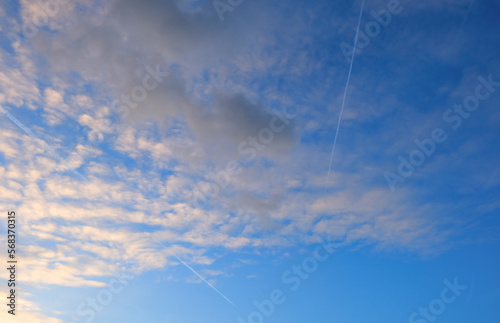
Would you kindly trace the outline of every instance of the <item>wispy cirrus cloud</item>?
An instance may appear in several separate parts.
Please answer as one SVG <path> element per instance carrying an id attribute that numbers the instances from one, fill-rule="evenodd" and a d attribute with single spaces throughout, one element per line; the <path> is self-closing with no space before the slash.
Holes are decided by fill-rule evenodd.
<path id="1" fill-rule="evenodd" d="M 473 128 L 484 126 L 484 142 L 467 128 L 429 161 L 425 169 L 414 175 L 415 182 L 393 193 L 388 191 L 382 174 L 425 128 L 433 127 L 442 110 L 453 105 L 480 70 L 495 70 L 499 64 L 492 54 L 471 53 L 486 60 L 483 67 L 464 68 L 465 53 L 472 45 L 487 46 L 473 39 L 452 38 L 454 32 L 447 27 L 421 30 L 414 27 L 422 16 L 444 15 L 462 19 L 469 2 L 412 3 L 357 57 L 352 82 L 346 94 L 345 110 L 330 182 L 323 190 L 348 67 L 337 46 L 344 38 L 352 39 L 355 16 L 343 15 L 323 27 L 330 33 L 319 33 L 311 24 L 325 19 L 325 12 L 355 12 L 356 4 L 299 4 L 308 10 L 288 12 L 289 3 L 265 4 L 261 1 L 245 3 L 222 24 L 211 7 L 191 1 L 148 1 L 140 3 L 133 1 L 81 1 L 64 7 L 35 37 L 3 44 L 0 54 L 0 105 L 21 119 L 40 139 L 30 137 L 5 117 L 0 119 L 0 194 L 2 202 L 22 214 L 21 227 L 24 233 L 25 284 L 38 288 L 70 287 L 74 288 L 105 287 L 114 271 L 124 267 L 138 274 L 160 270 L 173 270 L 180 263 L 172 255 L 203 268 L 200 272 L 214 283 L 231 264 L 220 264 L 240 252 L 259 254 L 310 245 L 325 235 L 334 236 L 341 247 L 369 246 L 379 250 L 396 250 L 426 256 L 442 253 L 481 217 L 482 212 L 499 208 L 491 199 L 477 206 L 474 220 L 467 213 L 453 217 L 454 211 L 470 207 L 471 200 L 437 199 L 444 186 L 431 180 L 444 172 L 462 174 L 459 180 L 446 180 L 462 194 L 472 194 L 467 184 L 481 190 L 498 186 L 496 159 L 484 155 L 496 138 L 497 114 L 494 99 L 484 107 L 487 113 L 469 122 Z M 248 162 L 237 148 L 251 136 L 257 136 L 281 111 L 293 111 L 297 116 Z M 242 170 L 203 208 L 192 203 L 196 187 L 215 182 L 209 175 L 224 169 L 230 159 L 241 163 Z M 135 87 L 140 86 L 152 67 L 162 70 L 162 79 L 124 120 L 112 103 L 125 104 Z M 34 15 L 40 3 L 21 1 L 17 18 L 1 24 L 16 31 Z M 468 174 L 468 166 L 478 154 L 484 168 Z M 388 4 L 384 1 L 367 4 L 367 10 L 377 10 Z M 65 158 L 59 158 L 40 147 L 49 147 Z M 82 173 L 89 181 L 75 177 L 73 170 Z M 455 53 L 443 39 L 457 45 Z"/>

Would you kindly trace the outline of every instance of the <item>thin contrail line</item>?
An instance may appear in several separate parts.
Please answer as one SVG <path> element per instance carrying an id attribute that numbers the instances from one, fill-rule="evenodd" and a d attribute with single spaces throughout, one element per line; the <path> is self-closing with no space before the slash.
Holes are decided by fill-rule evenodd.
<path id="1" fill-rule="evenodd" d="M 230 300 L 221 292 L 211 284 L 190 266 L 181 259 L 176 255 L 174 253 L 170 252 L 170 254 L 174 256 L 176 258 L 185 266 L 197 276 L 211 288 L 215 291 L 232 305 L 235 307 L 237 306 Z M 155 238 L 152 238 L 155 240 L 160 244 L 167 249 L 167 247 L 162 242 Z"/>
<path id="2" fill-rule="evenodd" d="M 44 150 L 46 149 L 58 158 L 60 158 L 51 148 L 47 143 L 36 136 L 30 129 L 25 126 L 18 120 L 7 111 L 0 106 L 0 112 L 7 116 L 10 120 L 27 134 L 33 138 L 37 139 L 43 143 L 42 147 Z M 237 306 L 216 288 L 205 279 L 197 272 L 191 267 L 176 255 L 171 253 L 174 257 L 178 259 L 179 261 L 196 275 L 210 287 L 226 300 L 235 307 Z M 76 174 L 86 180 L 86 178 L 75 170 L 71 170 Z M 162 242 L 157 240 L 162 246 L 166 247 Z M 34 242 L 33 240 L 30 241 Z"/>
<path id="3" fill-rule="evenodd" d="M 234 303 L 230 300 L 223 294 L 211 284 L 206 280 L 192 268 L 181 259 L 177 256 L 174 254 L 172 255 L 176 258 L 184 265 L 189 269 L 203 281 L 215 291 L 225 299 L 231 304 L 236 307 Z"/>
<path id="4" fill-rule="evenodd" d="M 349 70 L 342 101 L 341 110 L 339 116 L 336 132 L 332 149 L 327 176 L 325 184 L 324 191 L 325 191 L 328 184 L 333 158 L 334 153 L 338 136 L 340 126 L 346 98 L 351 76 L 354 59 L 357 44 L 358 36 L 360 25 L 362 14 L 364 7 L 365 0 L 363 0 L 362 3 L 359 16 L 358 21 L 356 32 L 354 40 L 354 45 Z"/>
<path id="5" fill-rule="evenodd" d="M 27 134 L 33 138 L 43 143 L 44 144 L 40 144 L 44 150 L 48 150 L 54 157 L 58 159 L 58 161 L 61 161 L 62 159 L 45 141 L 36 136 L 33 132 L 7 111 L 0 106 L 0 112 L 2 113 L 12 122 Z M 87 182 L 89 181 L 87 178 L 80 173 L 74 169 L 71 169 L 71 173 L 72 172 L 83 180 Z"/>

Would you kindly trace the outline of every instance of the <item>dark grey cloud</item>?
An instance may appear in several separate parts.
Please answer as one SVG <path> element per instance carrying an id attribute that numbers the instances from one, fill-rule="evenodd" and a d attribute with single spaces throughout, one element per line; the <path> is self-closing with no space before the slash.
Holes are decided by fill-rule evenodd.
<path id="1" fill-rule="evenodd" d="M 183 118 L 197 140 L 210 155 L 226 158 L 236 156 L 238 144 L 250 135 L 256 136 L 261 129 L 268 127 L 274 115 L 264 103 L 253 103 L 242 93 L 231 94 L 225 89 L 213 85 L 202 93 L 210 98 L 201 101 L 199 97 L 190 91 L 193 81 L 215 65 L 234 59 L 235 53 L 245 45 L 250 35 L 258 35 L 258 28 L 249 28 L 248 22 L 227 21 L 221 23 L 211 5 L 202 8 L 194 13 L 181 10 L 174 1 L 164 1 L 148 0 L 144 1 L 123 0 L 111 2 L 109 7 L 100 15 L 91 8 L 81 15 L 75 14 L 74 23 L 57 35 L 41 34 L 35 41 L 35 45 L 47 59 L 50 72 L 59 75 L 71 72 L 78 72 L 84 80 L 97 83 L 102 94 L 123 101 L 122 96 L 130 95 L 133 88 L 140 85 L 148 67 L 153 69 L 157 66 L 168 74 L 156 89 L 147 92 L 147 99 L 137 104 L 137 108 L 131 109 L 126 121 L 138 126 L 145 120 L 164 121 L 166 117 Z M 277 152 L 289 147 L 293 141 L 294 122 L 290 122 L 284 130 L 278 133 L 263 153 L 268 153 L 275 148 Z"/>
<path id="2" fill-rule="evenodd" d="M 288 150 L 294 141 L 294 135 L 295 123 L 293 119 L 289 119 L 287 124 L 280 119 L 278 113 L 284 118 L 283 111 L 272 111 L 260 103 L 253 103 L 243 94 L 239 93 L 230 95 L 218 93 L 215 96 L 215 106 L 209 110 L 199 106 L 188 111 L 188 120 L 197 139 L 206 147 L 207 151 L 216 155 L 228 150 L 232 153 L 233 158 L 239 159 L 244 156 L 237 156 L 237 147 L 242 144 L 249 141 L 249 136 L 258 138 L 260 132 L 264 129 L 271 129 L 271 123 L 275 120 L 275 125 L 284 130 L 273 132 L 273 138 L 270 142 L 262 144 L 265 148 L 258 152 L 263 155 L 268 155 L 273 151 Z"/>

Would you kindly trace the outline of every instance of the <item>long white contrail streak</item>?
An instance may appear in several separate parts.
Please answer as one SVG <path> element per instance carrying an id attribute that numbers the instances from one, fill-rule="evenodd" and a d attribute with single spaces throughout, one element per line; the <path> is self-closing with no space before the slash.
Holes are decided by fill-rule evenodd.
<path id="1" fill-rule="evenodd" d="M 38 140 L 38 144 L 44 149 L 44 152 L 46 150 L 54 157 L 59 161 L 63 159 L 45 142 L 38 137 L 28 128 L 24 125 L 16 118 L 7 111 L 0 106 L 0 112 L 2 113 L 10 120 L 22 130 L 27 134 L 33 138 Z M 72 172 L 83 180 L 87 182 L 89 182 L 89 180 L 84 176 L 80 173 L 74 169 L 71 169 L 71 173 Z"/>
<path id="2" fill-rule="evenodd" d="M 357 44 L 358 36 L 365 0 L 363 0 L 361 5 L 356 32 L 354 40 L 354 46 L 349 69 L 342 102 L 341 109 L 338 120 L 336 132 L 332 149 L 327 176 L 324 188 L 325 192 L 328 184 L 333 158 L 334 153 L 338 136 L 340 126 L 346 98 L 349 85 L 351 76 L 354 59 Z"/>
<path id="3" fill-rule="evenodd" d="M 177 256 L 175 255 L 173 256 L 176 258 L 184 265 L 189 269 L 197 276 L 215 291 L 221 296 L 234 306 L 236 307 L 234 303 L 230 300 L 223 294 L 218 290 L 211 284 L 206 280 L 192 268 Z"/>
<path id="4" fill-rule="evenodd" d="M 186 267 L 191 271 L 204 282 L 211 288 L 221 296 L 232 305 L 235 307 L 237 306 L 230 300 L 221 292 L 211 284 L 205 279 L 196 271 L 176 255 L 170 252 L 170 254 L 176 258 Z M 160 240 L 153 238 L 154 240 L 167 249 L 167 247 Z"/>

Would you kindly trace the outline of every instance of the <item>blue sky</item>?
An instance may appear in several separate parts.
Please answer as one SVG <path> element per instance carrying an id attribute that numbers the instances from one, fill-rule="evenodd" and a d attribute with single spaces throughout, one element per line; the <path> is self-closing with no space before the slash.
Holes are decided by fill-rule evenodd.
<path id="1" fill-rule="evenodd" d="M 498 150 L 500 117 L 499 3 L 494 1 L 454 0 L 314 1 L 77 0 L 27 1 L 3 2 L 0 8 L 0 197 L 4 232 L 9 211 L 16 211 L 19 264 L 16 316 L 0 311 L 1 322 L 218 322 L 353 322 L 498 322 L 500 318 L 499 237 L 500 154 Z M 7 298 L 7 271 L 1 271 L 0 295 Z"/>

